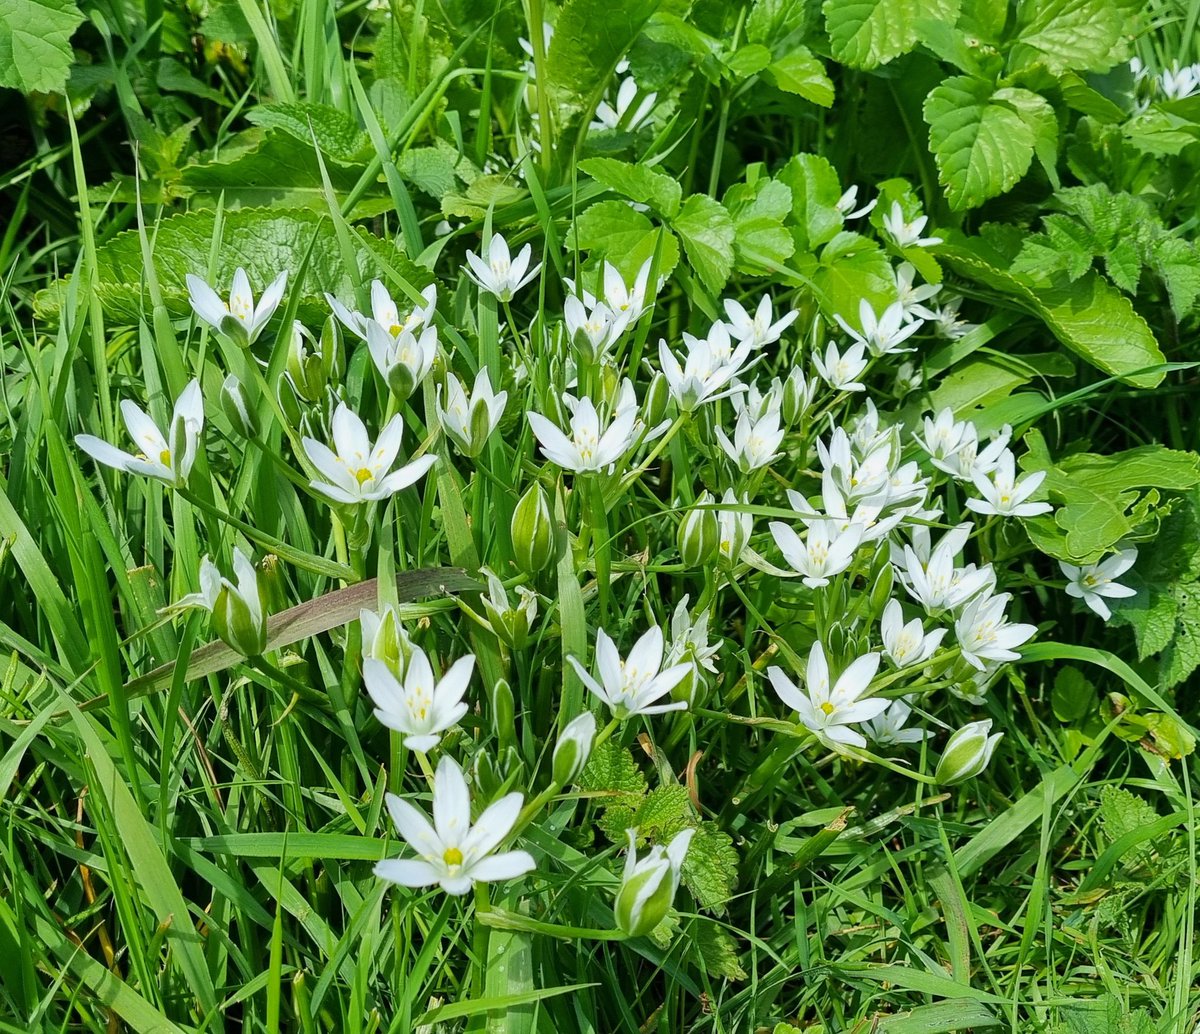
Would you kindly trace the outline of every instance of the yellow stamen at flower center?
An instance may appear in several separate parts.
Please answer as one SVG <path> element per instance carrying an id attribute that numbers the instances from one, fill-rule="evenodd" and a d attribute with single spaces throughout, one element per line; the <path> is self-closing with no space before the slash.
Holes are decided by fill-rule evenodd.
<path id="1" fill-rule="evenodd" d="M 171 460 L 171 453 L 169 449 L 164 449 L 160 454 L 159 460 L 162 465 L 166 466 L 170 466 Z"/>
<path id="2" fill-rule="evenodd" d="M 446 865 L 453 867 L 460 866 L 463 862 L 463 855 L 460 849 L 456 847 L 448 847 L 443 854 L 443 860 Z"/>
<path id="3" fill-rule="evenodd" d="M 822 712 L 827 716 L 831 715 L 835 709 L 834 705 L 830 701 L 825 701 L 819 705 Z"/>
<path id="4" fill-rule="evenodd" d="M 354 475 L 360 486 L 374 477 L 374 472 L 369 468 L 364 467 L 354 471 Z"/>

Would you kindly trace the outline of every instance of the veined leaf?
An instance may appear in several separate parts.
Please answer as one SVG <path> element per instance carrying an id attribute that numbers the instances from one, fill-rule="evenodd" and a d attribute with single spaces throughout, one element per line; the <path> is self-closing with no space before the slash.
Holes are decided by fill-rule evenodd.
<path id="1" fill-rule="evenodd" d="M 833 55 L 838 61 L 855 68 L 870 69 L 886 63 L 911 50 L 918 40 L 918 21 L 923 18 L 952 22 L 956 19 L 960 5 L 959 0 L 826 0 L 823 7 Z"/>
<path id="2" fill-rule="evenodd" d="M 609 158 L 593 158 L 579 162 L 579 169 L 603 185 L 636 202 L 647 204 L 665 217 L 672 218 L 680 211 L 681 188 L 678 180 L 645 165 L 637 165 Z"/>
<path id="3" fill-rule="evenodd" d="M 956 76 L 946 80 L 929 94 L 924 103 L 924 118 L 930 128 L 929 139 L 941 180 L 953 209 L 976 207 L 1011 188 L 1029 169 L 1038 135 L 1030 121 L 1002 99 L 987 81 L 968 76 Z"/>
<path id="4" fill-rule="evenodd" d="M 70 43 L 72 35 L 85 17 L 72 0 L 0 0 L 0 88 L 13 88 L 27 93 L 40 92 L 63 92 L 74 56 Z"/>
<path id="5" fill-rule="evenodd" d="M 1123 33 L 1125 16 L 1119 5 L 1109 0 L 1023 0 L 1018 4 L 1017 39 L 1009 54 L 1009 66 L 1015 70 L 1039 63 L 1055 74 L 1070 71 L 1104 71 L 1125 60 L 1127 55 Z"/>
<path id="6" fill-rule="evenodd" d="M 683 204 L 678 216 L 672 221 L 672 227 L 679 236 L 690 263 L 700 279 L 709 290 L 716 293 L 724 287 L 733 268 L 735 231 L 733 221 L 728 211 L 716 201 L 706 195 L 693 194 Z"/>

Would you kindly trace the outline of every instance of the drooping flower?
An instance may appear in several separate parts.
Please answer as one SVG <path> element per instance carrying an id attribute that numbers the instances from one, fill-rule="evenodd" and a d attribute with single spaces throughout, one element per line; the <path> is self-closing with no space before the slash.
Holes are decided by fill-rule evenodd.
<path id="1" fill-rule="evenodd" d="M 468 706 L 462 699 L 470 679 L 475 661 L 474 655 L 467 655 L 454 662 L 439 681 L 435 677 L 428 656 L 418 646 L 412 646 L 405 667 L 403 680 L 399 680 L 388 663 L 369 657 L 363 663 L 364 682 L 375 706 L 375 716 L 384 726 L 404 734 L 404 745 L 411 750 L 429 752 L 440 740 L 441 734 L 455 725 L 467 712 Z"/>
<path id="2" fill-rule="evenodd" d="M 686 702 L 678 701 L 662 704 L 656 703 L 689 673 L 691 664 L 677 664 L 663 669 L 664 641 L 662 630 L 657 626 L 651 626 L 632 647 L 626 659 L 622 659 L 614 642 L 603 629 L 598 630 L 596 640 L 595 663 L 599 681 L 573 656 L 568 659 L 588 689 L 604 702 L 618 720 L 640 715 L 650 715 L 685 708 Z"/>
<path id="3" fill-rule="evenodd" d="M 487 368 L 481 367 L 476 376 L 472 393 L 468 396 L 454 373 L 447 373 L 445 407 L 443 408 L 441 390 L 437 394 L 436 411 L 443 430 L 466 457 L 478 456 L 499 423 L 505 409 L 508 396 L 505 390 L 494 394 Z"/>
<path id="4" fill-rule="evenodd" d="M 476 882 L 493 882 L 512 879 L 531 871 L 535 866 L 533 858 L 524 849 L 496 853 L 496 849 L 510 833 L 518 818 L 524 799 L 520 792 L 509 793 L 486 808 L 472 826 L 469 789 L 461 768 L 451 757 L 443 756 L 434 775 L 432 824 L 421 810 L 394 794 L 387 794 L 386 802 L 397 831 L 420 857 L 413 859 L 387 859 L 376 863 L 375 876 L 408 887 L 421 887 L 439 884 L 445 892 L 454 895 L 466 894 Z"/>
<path id="5" fill-rule="evenodd" d="M 302 438 L 302 445 L 309 459 L 325 480 L 314 479 L 310 484 L 312 488 L 338 503 L 354 504 L 386 498 L 414 483 L 436 463 L 436 456 L 429 453 L 392 471 L 399 449 L 404 424 L 398 413 L 382 430 L 373 445 L 361 419 L 343 403 L 339 403 L 331 422 L 334 450 L 309 437 Z"/>
<path id="6" fill-rule="evenodd" d="M 606 101 L 602 101 L 596 106 L 595 117 L 588 127 L 592 130 L 615 130 L 619 128 L 634 132 L 644 124 L 652 112 L 658 96 L 655 92 L 645 94 L 635 108 L 634 103 L 638 100 L 639 89 L 633 77 L 625 77 L 618 87 L 615 107 Z"/>
<path id="7" fill-rule="evenodd" d="M 1049 502 L 1026 502 L 1041 484 L 1046 475 L 1046 471 L 1036 471 L 1025 474 L 1018 480 L 1015 475 L 1015 458 L 1012 452 L 1006 449 L 1000 455 L 995 469 L 990 475 L 976 474 L 973 482 L 982 499 L 968 498 L 965 505 L 974 512 L 986 515 L 1028 517 L 1049 513 L 1053 508 Z"/>
<path id="8" fill-rule="evenodd" d="M 855 210 L 858 197 L 858 185 L 852 185 L 844 192 L 836 203 L 836 207 L 845 220 L 856 219 L 866 215 L 874 209 L 878 202 L 878 198 L 872 200 L 862 207 Z"/>
<path id="9" fill-rule="evenodd" d="M 471 251 L 467 251 L 466 258 L 468 265 L 467 274 L 482 289 L 492 294 L 501 302 L 509 302 L 517 291 L 534 279 L 542 268 L 541 262 L 529 269 L 532 253 L 532 245 L 527 243 L 513 259 L 506 240 L 501 234 L 493 234 L 486 248 L 486 262 Z"/>
<path id="10" fill-rule="evenodd" d="M 228 302 L 223 301 L 206 281 L 193 274 L 187 274 L 185 278 L 189 293 L 189 301 L 198 316 L 232 341 L 243 347 L 250 347 L 265 327 L 281 302 L 288 278 L 286 269 L 265 289 L 256 307 L 248 276 L 240 266 L 234 273 Z"/>
<path id="11" fill-rule="evenodd" d="M 863 725 L 863 730 L 868 738 L 877 745 L 887 746 L 920 742 L 932 734 L 927 730 L 904 727 L 913 711 L 906 698 L 896 698 L 891 701 L 883 712 Z"/>
<path id="12" fill-rule="evenodd" d="M 261 601 L 256 571 L 252 562 L 237 546 L 233 549 L 233 567 L 237 580 L 236 584 L 224 577 L 207 555 L 202 559 L 199 573 L 201 589 L 198 593 L 190 594 L 179 601 L 179 607 L 199 607 L 210 613 L 214 630 L 225 643 L 244 656 L 251 657 L 261 654 L 267 646 L 266 621 Z"/>
<path id="13" fill-rule="evenodd" d="M 78 435 L 75 439 L 77 445 L 99 462 L 126 472 L 148 476 L 178 487 L 185 484 L 199 451 L 199 440 L 204 421 L 203 401 L 198 380 L 191 380 L 175 403 L 168 436 L 164 435 L 148 414 L 130 400 L 121 400 L 120 409 L 130 437 L 138 448 L 137 454 L 130 454 L 93 435 Z"/>
<path id="14" fill-rule="evenodd" d="M 886 698 L 865 696 L 878 669 L 880 658 L 879 653 L 869 653 L 854 659 L 831 687 L 828 663 L 821 642 L 815 642 L 809 653 L 804 690 L 796 686 L 780 667 L 774 666 L 767 668 L 767 676 L 782 701 L 797 712 L 802 724 L 827 744 L 840 744 L 864 747 L 866 742 L 862 734 L 849 726 L 877 717 L 889 704 Z"/>
<path id="15" fill-rule="evenodd" d="M 928 222 L 928 216 L 920 216 L 910 222 L 905 220 L 903 210 L 899 202 L 893 202 L 890 212 L 884 215 L 882 220 L 885 230 L 898 247 L 927 247 L 942 243 L 942 237 L 922 237 L 921 234 Z"/>
<path id="16" fill-rule="evenodd" d="M 1137 560 L 1138 550 L 1132 547 L 1122 550 L 1101 562 L 1077 566 L 1059 560 L 1059 566 L 1067 581 L 1065 589 L 1068 595 L 1082 600 L 1088 607 L 1106 622 L 1111 616 L 1111 611 L 1104 598 L 1127 598 L 1136 595 L 1136 590 L 1115 581 L 1130 569 Z"/>
<path id="17" fill-rule="evenodd" d="M 678 832 L 667 846 L 656 845 L 639 860 L 636 854 L 636 830 L 628 829 L 629 847 L 621 884 L 613 907 L 618 928 L 630 936 L 643 936 L 653 931 L 666 916 L 675 897 L 682 875 L 682 866 L 695 830 L 689 828 Z"/>

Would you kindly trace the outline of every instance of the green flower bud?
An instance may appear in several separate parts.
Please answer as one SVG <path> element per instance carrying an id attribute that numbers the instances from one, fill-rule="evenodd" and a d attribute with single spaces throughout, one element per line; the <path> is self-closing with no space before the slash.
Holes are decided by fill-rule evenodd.
<path id="1" fill-rule="evenodd" d="M 659 425 L 665 419 L 670 398 L 670 388 L 668 380 L 660 370 L 654 374 L 646 393 L 642 408 L 642 420 L 648 428 L 653 428 Z"/>
<path id="2" fill-rule="evenodd" d="M 516 591 L 520 601 L 516 607 L 511 606 L 507 591 L 499 578 L 489 569 L 481 569 L 489 581 L 489 593 L 481 599 L 493 630 L 499 639 L 512 649 L 521 650 L 526 645 L 530 628 L 537 616 L 537 594 L 523 587 L 518 587 Z"/>
<path id="3" fill-rule="evenodd" d="M 312 334 L 298 321 L 294 321 L 290 338 L 286 364 L 287 373 L 298 396 L 309 402 L 318 402 L 322 397 L 328 376 L 322 351 Z M 324 331 L 322 337 L 327 337 Z"/>
<path id="4" fill-rule="evenodd" d="M 696 505 L 685 515 L 678 528 L 677 544 L 684 566 L 693 569 L 703 567 L 709 563 L 716 553 L 720 542 L 720 531 L 716 510 L 709 508 L 713 500 L 710 493 L 704 492 L 697 501 Z"/>
<path id="5" fill-rule="evenodd" d="M 276 395 L 285 420 L 290 428 L 295 431 L 300 429 L 304 418 L 304 410 L 301 405 L 301 401 L 294 383 L 290 376 L 279 379 Z"/>
<path id="6" fill-rule="evenodd" d="M 617 927 L 630 937 L 643 936 L 653 931 L 666 916 L 671 906 L 681 878 L 681 869 L 694 830 L 686 829 L 677 834 L 668 846 L 655 845 L 642 860 L 637 860 L 635 848 L 636 832 L 628 829 L 629 847 L 622 883 L 617 893 L 614 910 Z"/>
<path id="7" fill-rule="evenodd" d="M 490 698 L 493 728 L 503 741 L 511 738 L 514 722 L 515 707 L 513 694 L 507 680 L 501 679 L 496 682 L 490 693 Z"/>
<path id="8" fill-rule="evenodd" d="M 878 567 L 870 592 L 869 601 L 872 615 L 877 618 L 882 614 L 890 599 L 894 581 L 894 573 L 892 565 L 888 559 L 886 550 L 880 550 L 878 555 L 883 561 Z"/>
<path id="9" fill-rule="evenodd" d="M 220 393 L 220 405 L 226 417 L 237 431 L 247 438 L 254 438 L 258 433 L 258 422 L 256 413 L 249 403 L 243 386 L 237 377 L 231 374 L 224 379 Z"/>
<path id="10" fill-rule="evenodd" d="M 402 624 L 398 613 L 394 605 L 388 604 L 378 613 L 364 609 L 359 613 L 362 642 L 362 658 L 383 661 L 399 681 L 403 680 L 414 648 L 411 639 Z"/>
<path id="11" fill-rule="evenodd" d="M 252 563 L 240 550 L 235 548 L 233 565 L 238 581 L 235 586 L 229 579 L 221 577 L 215 566 L 206 557 L 201 568 L 202 604 L 210 610 L 213 628 L 224 642 L 243 656 L 250 657 L 260 655 L 266 649 L 266 622 L 262 607 L 256 571 Z"/>
<path id="12" fill-rule="evenodd" d="M 574 783 L 585 767 L 591 753 L 596 733 L 596 717 L 590 712 L 584 712 L 571 721 L 564 729 L 554 749 L 552 763 L 553 781 L 560 786 L 566 786 Z"/>
<path id="13" fill-rule="evenodd" d="M 946 785 L 954 784 L 979 775 L 987 766 L 997 743 L 1004 733 L 989 734 L 992 724 L 991 719 L 967 724 L 952 734 L 936 767 L 935 778 L 938 783 Z"/>
<path id="14" fill-rule="evenodd" d="M 514 556 L 518 568 L 528 575 L 533 575 L 545 568 L 554 558 L 555 530 L 547 497 L 540 484 L 535 482 L 519 501 L 514 511 L 510 527 Z"/>
<path id="15" fill-rule="evenodd" d="M 780 411 L 783 422 L 788 428 L 799 422 L 811 404 L 817 383 L 807 381 L 801 368 L 795 366 L 783 382 L 782 401 Z"/>

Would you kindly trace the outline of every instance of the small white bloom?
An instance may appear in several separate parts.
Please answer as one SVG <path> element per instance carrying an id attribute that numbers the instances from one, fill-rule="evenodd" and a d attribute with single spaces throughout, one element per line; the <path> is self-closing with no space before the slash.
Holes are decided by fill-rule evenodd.
<path id="1" fill-rule="evenodd" d="M 756 422 L 771 412 L 782 413 L 783 383 L 776 377 L 765 392 L 760 389 L 757 383 L 745 384 L 739 381 L 734 381 L 730 400 L 735 414 L 740 416 L 744 411 L 752 423 Z"/>
<path id="2" fill-rule="evenodd" d="M 747 340 L 732 348 L 725 324 L 715 323 L 706 338 L 698 338 L 686 333 L 683 335 L 688 351 L 682 366 L 668 347 L 666 341 L 660 339 L 659 352 L 660 364 L 672 396 L 682 412 L 691 412 L 703 403 L 726 397 L 736 390 L 727 387 L 735 376 L 745 368 L 753 347 Z"/>
<path id="3" fill-rule="evenodd" d="M 846 220 L 855 219 L 862 217 L 872 211 L 878 203 L 878 198 L 872 200 L 861 208 L 855 209 L 858 196 L 858 185 L 852 185 L 844 192 L 836 203 L 836 207 Z"/>
<path id="4" fill-rule="evenodd" d="M 574 295 L 568 295 L 564 304 L 564 322 L 568 336 L 576 348 L 583 354 L 585 359 L 594 362 L 606 354 L 612 345 L 621 337 L 627 326 L 628 314 L 622 314 L 619 318 L 604 302 L 595 302 L 589 310 L 583 301 Z"/>
<path id="5" fill-rule="evenodd" d="M 796 686 L 778 666 L 768 667 L 767 676 L 782 701 L 797 712 L 802 724 L 828 745 L 848 745 L 866 747 L 865 737 L 849 726 L 876 718 L 888 705 L 888 699 L 866 697 L 870 684 L 878 669 L 880 658 L 879 653 L 868 653 L 853 661 L 831 687 L 828 663 L 821 642 L 815 642 L 811 649 L 807 665 L 804 691 Z"/>
<path id="6" fill-rule="evenodd" d="M 929 540 L 927 529 L 914 529 L 915 548 L 907 545 L 893 559 L 898 578 L 908 593 L 925 607 L 928 613 L 935 614 L 960 607 L 973 597 L 994 587 L 995 576 L 990 564 L 977 569 L 972 564 L 960 569 L 955 564 L 955 557 L 961 550 L 972 530 L 972 524 L 964 523 L 944 535 L 936 547 L 927 553 Z"/>
<path id="7" fill-rule="evenodd" d="M 1158 86 L 1165 97 L 1169 100 L 1179 100 L 1192 96 L 1200 87 L 1200 78 L 1197 74 L 1197 66 L 1188 66 L 1181 68 L 1174 65 L 1158 75 Z"/>
<path id="8" fill-rule="evenodd" d="M 835 315 L 835 320 L 856 343 L 864 347 L 875 357 L 914 350 L 899 347 L 923 326 L 923 321 L 918 319 L 905 321 L 905 311 L 900 302 L 893 303 L 886 308 L 881 316 L 877 317 L 869 301 L 863 298 L 860 302 L 859 315 L 862 332 L 854 330 L 840 315 Z"/>
<path id="9" fill-rule="evenodd" d="M 901 605 L 897 599 L 891 599 L 886 606 L 881 621 L 881 632 L 885 655 L 898 669 L 925 663 L 936 651 L 946 633 L 946 629 L 940 628 L 926 634 L 920 619 L 915 617 L 905 625 Z"/>
<path id="10" fill-rule="evenodd" d="M 803 576 L 803 584 L 814 589 L 827 585 L 830 579 L 848 568 L 862 540 L 862 529 L 852 525 L 844 531 L 831 535 L 826 521 L 813 521 L 803 541 L 790 526 L 778 521 L 768 524 L 772 535 L 789 566 Z"/>
<path id="11" fill-rule="evenodd" d="M 517 605 L 513 606 L 502 581 L 490 568 L 484 567 L 480 570 L 488 579 L 489 593 L 481 598 L 493 630 L 506 644 L 514 649 L 524 649 L 529 632 L 535 621 L 538 611 L 538 600 L 537 593 L 523 586 L 516 587 Z"/>
<path id="12" fill-rule="evenodd" d="M 252 562 L 237 546 L 233 548 L 233 567 L 237 580 L 236 584 L 221 575 L 219 570 L 207 555 L 202 559 L 199 574 L 201 588 L 198 593 L 189 594 L 179 601 L 178 607 L 198 607 L 210 613 L 213 626 L 222 640 L 245 657 L 260 655 L 266 647 L 266 621 L 262 605 L 256 570 Z"/>
<path id="13" fill-rule="evenodd" d="M 955 623 L 955 634 L 965 660 L 980 671 L 985 670 L 987 662 L 1017 661 L 1019 654 L 1013 651 L 1032 637 L 1038 631 L 1033 624 L 1009 623 L 1004 612 L 1012 594 L 1003 593 L 992 596 L 981 596 L 967 603 Z"/>
<path id="14" fill-rule="evenodd" d="M 813 364 L 820 377 L 836 390 L 849 392 L 865 390 L 865 385 L 856 379 L 867 369 L 866 346 L 861 341 L 849 347 L 843 355 L 835 343 L 830 342 L 827 346 L 824 358 L 814 353 Z"/>
<path id="15" fill-rule="evenodd" d="M 192 274 L 185 276 L 191 305 L 198 316 L 228 338 L 243 347 L 249 347 L 260 334 L 281 302 L 289 274 L 285 270 L 265 289 L 256 307 L 246 272 L 240 267 L 235 271 L 228 302 L 223 301 L 205 280 Z"/>
<path id="16" fill-rule="evenodd" d="M 510 249 L 504 237 L 499 234 L 493 234 L 486 248 L 486 262 L 471 251 L 467 251 L 466 258 L 468 265 L 467 274 L 482 289 L 492 294 L 501 302 L 509 302 L 517 291 L 534 279 L 542 268 L 541 262 L 529 270 L 533 247 L 527 243 L 513 259 L 510 254 Z"/>
<path id="17" fill-rule="evenodd" d="M 785 313 L 776 322 L 773 318 L 773 307 L 769 295 L 763 295 L 752 318 L 748 312 L 740 303 L 731 299 L 725 299 L 723 305 L 728 318 L 726 325 L 731 336 L 740 342 L 749 342 L 752 348 L 760 348 L 778 341 L 784 331 L 795 321 L 799 314 L 795 309 Z"/>
<path id="18" fill-rule="evenodd" d="M 496 848 L 509 835 L 519 816 L 524 798 L 520 792 L 510 793 L 486 808 L 472 826 L 469 790 L 461 768 L 451 757 L 442 756 L 435 774 L 433 793 L 433 823 L 417 808 L 394 794 L 387 794 L 386 802 L 397 831 L 420 857 L 416 859 L 387 859 L 375 864 L 375 876 L 408 887 L 422 887 L 438 884 L 450 895 L 466 894 L 475 882 L 492 882 L 516 878 L 534 869 L 534 860 L 526 851 L 518 850 L 496 853 Z"/>
<path id="19" fill-rule="evenodd" d="M 878 745 L 887 746 L 915 743 L 919 743 L 931 735 L 931 731 L 914 728 L 904 728 L 912 712 L 908 698 L 896 698 L 891 701 L 883 712 L 875 718 L 864 724 L 863 730 L 868 738 Z"/>
<path id="20" fill-rule="evenodd" d="M 905 221 L 903 210 L 899 202 L 893 202 L 890 213 L 884 215 L 882 220 L 885 230 L 898 247 L 927 247 L 942 243 L 942 237 L 924 237 L 920 236 L 928 221 L 928 217 L 920 216 L 910 222 Z"/>
<path id="21" fill-rule="evenodd" d="M 436 456 L 428 454 L 404 465 L 395 471 L 391 469 L 398 454 L 403 428 L 401 415 L 394 416 L 382 430 L 376 443 L 372 444 L 361 419 L 343 403 L 339 403 L 331 422 L 334 451 L 324 444 L 308 437 L 302 438 L 302 445 L 311 463 L 326 480 L 312 480 L 310 486 L 335 502 L 353 504 L 386 498 L 416 482 L 436 461 Z"/>
<path id="22" fill-rule="evenodd" d="M 453 373 L 447 373 L 445 407 L 443 408 L 441 390 L 437 394 L 436 411 L 443 430 L 466 457 L 477 457 L 499 423 L 505 409 L 508 396 L 506 390 L 494 394 L 487 368 L 482 366 L 477 373 L 471 396 L 466 394 L 461 383 Z"/>
<path id="23" fill-rule="evenodd" d="M 996 470 L 1001 457 L 1006 452 L 1012 429 L 1006 424 L 981 451 L 979 447 L 978 432 L 974 423 L 967 421 L 962 426 L 961 438 L 956 448 L 943 456 L 931 455 L 932 464 L 960 481 L 973 481 L 977 477 L 990 474 Z"/>
<path id="24" fill-rule="evenodd" d="M 1111 616 L 1110 608 L 1105 602 L 1105 598 L 1127 598 L 1136 595 L 1136 590 L 1117 583 L 1116 579 L 1126 573 L 1137 560 L 1138 550 L 1132 547 L 1121 551 L 1098 563 L 1076 566 L 1059 560 L 1059 566 L 1067 581 L 1065 589 L 1068 595 L 1082 600 L 1088 607 L 1106 622 Z"/>
<path id="25" fill-rule="evenodd" d="M 366 330 L 368 349 L 375 365 L 398 400 L 403 401 L 407 399 L 430 371 L 436 358 L 438 342 L 436 326 L 427 326 L 421 331 L 419 338 L 406 329 L 394 337 L 373 320 L 367 322 Z"/>
<path id="26" fill-rule="evenodd" d="M 415 305 L 402 315 L 399 308 L 382 281 L 377 279 L 372 282 L 371 291 L 372 310 L 370 316 L 349 309 L 328 292 L 325 298 L 336 318 L 349 330 L 364 341 L 368 341 L 368 329 L 371 323 L 375 324 L 385 333 L 395 338 L 406 332 L 414 336 L 419 335 L 432 324 L 437 298 L 437 287 L 432 283 L 421 292 L 422 303 Z"/>
<path id="27" fill-rule="evenodd" d="M 977 328 L 978 325 L 967 322 L 960 317 L 959 310 L 962 300 L 958 297 L 945 298 L 941 307 L 932 311 L 932 317 L 935 332 L 940 336 L 948 340 L 958 340 Z"/>
<path id="28" fill-rule="evenodd" d="M 941 290 L 941 285 L 935 284 L 913 285 L 917 274 L 916 268 L 910 263 L 904 262 L 895 269 L 895 281 L 898 300 L 904 320 L 909 321 L 917 317 L 923 320 L 932 320 L 937 318 L 937 313 L 927 307 L 922 303 L 935 297 Z"/>
<path id="29" fill-rule="evenodd" d="M 454 726 L 467 713 L 468 705 L 462 700 L 476 660 L 472 654 L 455 661 L 440 680 L 436 680 L 429 659 L 423 650 L 414 646 L 405 668 L 404 681 L 399 681 L 385 661 L 369 658 L 364 661 L 363 674 L 366 687 L 376 707 L 375 716 L 384 726 L 404 734 L 404 745 L 411 750 L 427 752 L 439 743 L 442 733 Z"/>
<path id="30" fill-rule="evenodd" d="M 779 423 L 779 411 L 771 410 L 758 420 L 751 423 L 749 415 L 745 410 L 738 417 L 732 442 L 721 427 L 715 427 L 714 432 L 723 451 L 742 473 L 747 473 L 768 465 L 779 455 L 779 448 L 786 433 Z"/>
<path id="31" fill-rule="evenodd" d="M 137 454 L 130 454 L 93 435 L 78 435 L 75 439 L 77 445 L 99 462 L 123 471 L 155 478 L 174 486 L 184 486 L 199 451 L 199 440 L 204 421 L 203 401 L 198 380 L 191 380 L 175 403 L 168 437 L 164 435 L 148 414 L 130 400 L 121 400 L 120 409 L 130 437 L 138 448 Z"/>
<path id="32" fill-rule="evenodd" d="M 618 320 L 624 320 L 625 329 L 637 323 L 650 307 L 647 294 L 652 260 L 647 258 L 638 271 L 631 287 L 626 284 L 618 269 L 606 260 L 603 266 L 602 282 L 603 302 Z M 581 286 L 577 292 L 575 280 L 564 279 L 569 291 L 577 294 L 588 309 L 594 308 L 598 303 L 598 299 Z M 660 279 L 658 286 L 660 289 L 664 281 Z"/>
<path id="33" fill-rule="evenodd" d="M 665 662 L 669 666 L 690 661 L 711 673 L 717 669 L 713 659 L 720 651 L 721 643 L 711 644 L 709 638 L 710 610 L 693 619 L 688 608 L 690 597 L 686 594 L 678 603 L 672 615 L 671 624 L 671 641 Z"/>
<path id="34" fill-rule="evenodd" d="M 656 845 L 639 860 L 636 854 L 636 829 L 627 830 L 629 847 L 621 884 L 613 906 L 618 928 L 630 936 L 643 936 L 652 932 L 667 915 L 679 886 L 682 874 L 682 866 L 695 829 L 688 828 L 678 832 L 667 846 Z"/>
<path id="35" fill-rule="evenodd" d="M 1015 475 L 1015 457 L 1010 450 L 1004 449 L 991 476 L 978 473 L 974 478 L 974 484 L 983 499 L 967 499 L 965 505 L 974 512 L 986 515 L 1028 517 L 1049 513 L 1053 508 L 1049 502 L 1026 502 L 1040 486 L 1046 475 L 1045 471 L 1031 472 L 1017 479 Z"/>
<path id="36" fill-rule="evenodd" d="M 677 664 L 663 669 L 664 641 L 662 630 L 653 625 L 633 646 L 627 658 L 622 660 L 614 642 L 603 629 L 598 630 L 596 640 L 595 663 L 599 681 L 590 674 L 575 657 L 568 658 L 587 688 L 606 704 L 616 718 L 623 719 L 639 715 L 650 715 L 686 708 L 686 703 L 682 701 L 661 704 L 657 702 L 671 691 L 691 670 L 691 664 Z"/>
<path id="37" fill-rule="evenodd" d="M 633 133 L 646 122 L 653 110 L 657 99 L 657 94 L 652 92 L 643 96 L 635 108 L 634 105 L 638 98 L 639 89 L 635 80 L 631 77 L 626 77 L 620 84 L 618 88 L 615 107 L 602 100 L 597 106 L 594 119 L 589 125 L 590 130 L 612 130 L 623 129 Z"/>
<path id="38" fill-rule="evenodd" d="M 564 469 L 576 472 L 611 472 L 615 466 L 635 445 L 639 432 L 636 402 L 632 405 L 618 404 L 606 426 L 602 421 L 594 403 L 586 396 L 580 399 L 564 393 L 563 402 L 570 413 L 570 436 L 566 434 L 545 416 L 531 411 L 527 412 L 527 418 L 545 456 Z M 626 401 L 632 393 L 632 384 L 627 379 L 628 392 L 623 387 L 621 399 Z"/>
<path id="39" fill-rule="evenodd" d="M 953 456 L 962 448 L 969 435 L 973 437 L 974 425 L 969 422 L 956 422 L 951 407 L 945 407 L 933 418 L 926 416 L 923 420 L 924 435 L 913 433 L 914 440 L 930 455 L 931 459 L 944 461 Z"/>

